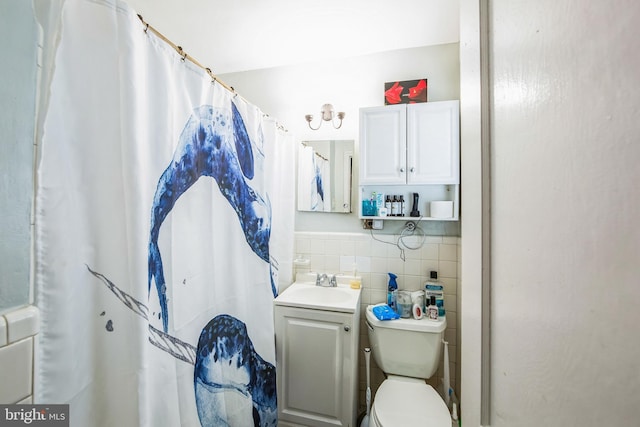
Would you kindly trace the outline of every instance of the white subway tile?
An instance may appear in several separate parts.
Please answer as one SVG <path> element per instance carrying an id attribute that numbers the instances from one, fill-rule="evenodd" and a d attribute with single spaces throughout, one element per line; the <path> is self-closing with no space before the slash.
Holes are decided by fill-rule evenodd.
<path id="1" fill-rule="evenodd" d="M 319 272 L 323 272 L 325 269 L 325 257 L 324 255 L 316 254 L 311 254 L 309 255 L 310 263 L 310 267 L 311 271 Z"/>
<path id="2" fill-rule="evenodd" d="M 401 252 L 397 245 L 393 244 L 388 244 L 387 247 L 386 256 L 390 258 L 394 258 L 400 259 Z"/>
<path id="3" fill-rule="evenodd" d="M 457 284 L 458 280 L 454 278 L 445 278 L 447 277 L 439 279 L 439 280 L 442 284 L 444 289 L 444 293 L 447 294 L 457 294 Z"/>
<path id="4" fill-rule="evenodd" d="M 447 328 L 456 329 L 457 329 L 457 314 L 456 310 L 450 311 L 446 308 L 446 296 L 445 298 L 445 307 L 447 323 Z M 450 345 L 454 345 L 457 343 L 450 343 Z"/>
<path id="5" fill-rule="evenodd" d="M 355 242 L 352 238 L 347 240 L 340 240 L 340 255 L 346 255 L 355 256 L 356 253 L 355 248 Z"/>
<path id="6" fill-rule="evenodd" d="M 427 243 L 423 245 L 421 252 L 421 258 L 424 260 L 438 260 L 439 258 L 439 244 L 433 243 Z"/>
<path id="7" fill-rule="evenodd" d="M 440 277 L 439 266 L 439 261 L 430 259 L 426 260 L 422 259 L 422 271 L 425 278 L 429 278 L 430 271 L 438 271 L 438 277 Z"/>
<path id="8" fill-rule="evenodd" d="M 404 262 L 401 258 L 397 257 L 392 257 L 387 260 L 387 272 L 393 273 L 397 275 L 398 276 L 400 276 L 404 274 Z"/>
<path id="9" fill-rule="evenodd" d="M 353 271 L 353 267 L 356 261 L 354 256 L 349 256 L 341 255 L 340 258 L 340 271 L 345 273 Z"/>
<path id="10" fill-rule="evenodd" d="M 422 289 L 423 284 L 422 280 L 420 276 L 410 275 L 405 274 L 403 277 L 403 285 L 400 290 L 414 291 Z"/>
<path id="11" fill-rule="evenodd" d="M 449 244 L 440 244 L 439 247 L 439 261 L 457 261 L 457 246 Z"/>
<path id="12" fill-rule="evenodd" d="M 341 255 L 341 241 L 339 240 L 324 240 L 324 252 L 322 252 L 326 255 Z"/>
<path id="13" fill-rule="evenodd" d="M 447 328 L 445 331 L 445 335 L 444 339 L 449 343 L 456 343 L 456 335 L 457 329 L 451 329 Z"/>
<path id="14" fill-rule="evenodd" d="M 421 260 L 417 259 L 418 260 L 412 259 L 407 259 L 404 264 L 404 274 L 409 275 L 411 275 L 420 276 L 422 272 L 421 267 L 422 265 Z"/>
<path id="15" fill-rule="evenodd" d="M 420 249 L 423 242 L 423 238 L 414 234 L 413 236 L 408 236 L 402 237 L 401 244 L 403 247 L 410 248 L 416 248 L 414 249 L 407 250 L 407 254 L 411 253 L 418 254 L 413 256 L 418 257 L 420 256 Z"/>
<path id="16" fill-rule="evenodd" d="M 385 257 L 372 257 L 371 262 L 371 272 L 374 273 L 386 273 L 388 270 L 388 262 L 387 264 L 388 259 Z"/>
<path id="17" fill-rule="evenodd" d="M 33 347 L 33 338 L 27 338 L 0 348 L 0 378 L 2 378 L 2 383 L 0 387 L 0 402 L 7 403 L 13 403 L 21 401 L 32 394 Z"/>
<path id="18" fill-rule="evenodd" d="M 325 240 L 323 239 L 312 239 L 310 242 L 310 253 L 316 255 L 320 255 L 320 254 L 324 255 L 326 253 L 325 246 Z"/>
<path id="19" fill-rule="evenodd" d="M 340 272 L 340 259 L 339 255 L 326 255 L 325 258 L 325 269 L 327 274 L 336 274 Z"/>
<path id="20" fill-rule="evenodd" d="M 371 257 L 367 256 L 357 256 L 356 259 L 356 266 L 358 273 L 358 274 L 363 273 L 369 273 L 371 270 Z"/>
<path id="21" fill-rule="evenodd" d="M 310 239 L 306 238 L 299 237 L 295 239 L 295 253 L 301 254 L 310 253 Z"/>
<path id="22" fill-rule="evenodd" d="M 9 343 L 15 342 L 38 333 L 40 320 L 39 319 L 39 311 L 37 307 L 33 306 L 29 306 L 7 313 L 4 315 L 7 322 L 8 338 Z"/>
<path id="23" fill-rule="evenodd" d="M 372 248 L 371 240 L 369 239 L 359 239 L 355 240 L 355 255 L 358 256 L 370 257 L 372 254 L 371 246 Z"/>
<path id="24" fill-rule="evenodd" d="M 457 299 L 456 295 L 446 294 L 444 296 L 444 306 L 446 313 L 455 312 L 457 311 Z"/>
<path id="25" fill-rule="evenodd" d="M 0 347 L 4 346 L 8 343 L 7 330 L 7 326 L 6 321 L 4 317 L 0 315 Z"/>
<path id="26" fill-rule="evenodd" d="M 360 305 L 363 306 L 364 304 L 365 308 L 370 302 L 370 290 L 365 288 L 363 288 L 361 289 L 360 300 Z"/>
<path id="27" fill-rule="evenodd" d="M 450 343 L 449 342 L 448 348 L 449 352 L 449 361 L 453 363 L 456 363 L 457 361 L 457 346 Z"/>
<path id="28" fill-rule="evenodd" d="M 441 236 L 426 236 L 425 239 L 425 243 L 434 243 L 438 244 L 443 242 L 443 237 Z"/>
<path id="29" fill-rule="evenodd" d="M 386 301 L 386 291 L 376 289 L 372 289 L 370 293 L 370 303 L 372 304 L 385 303 Z"/>
<path id="30" fill-rule="evenodd" d="M 371 273 L 367 272 L 362 272 L 358 271 L 358 276 L 360 276 L 361 280 L 361 285 L 362 287 L 371 288 Z"/>
<path id="31" fill-rule="evenodd" d="M 385 291 L 385 293 L 388 288 L 388 275 L 385 273 L 370 273 L 371 278 L 369 287 L 376 290 Z"/>
<path id="32" fill-rule="evenodd" d="M 452 261 L 438 261 L 438 278 L 457 278 L 457 263 Z"/>

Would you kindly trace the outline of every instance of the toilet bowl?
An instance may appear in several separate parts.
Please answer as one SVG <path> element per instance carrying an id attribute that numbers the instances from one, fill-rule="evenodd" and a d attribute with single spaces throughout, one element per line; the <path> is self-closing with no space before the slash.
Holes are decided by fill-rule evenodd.
<path id="1" fill-rule="evenodd" d="M 366 322 L 372 354 L 377 364 L 387 376 L 376 392 L 373 401 L 369 423 L 369 427 L 451 427 L 451 417 L 446 404 L 436 390 L 424 381 L 436 373 L 442 349 L 442 340 L 446 326 L 446 317 L 442 317 L 435 321 L 427 319 L 414 319 L 378 320 L 371 309 L 375 306 L 368 306 L 366 312 Z"/>
<path id="2" fill-rule="evenodd" d="M 381 384 L 376 393 L 370 417 L 369 427 L 451 427 L 451 418 L 447 406 L 435 389 L 421 380 L 403 377 L 391 376 Z"/>

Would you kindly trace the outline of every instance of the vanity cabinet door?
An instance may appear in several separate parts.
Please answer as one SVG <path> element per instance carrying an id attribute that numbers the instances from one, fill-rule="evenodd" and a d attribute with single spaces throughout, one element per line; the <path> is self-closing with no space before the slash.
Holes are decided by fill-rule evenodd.
<path id="1" fill-rule="evenodd" d="M 354 315 L 350 314 L 290 307 L 276 306 L 275 313 L 277 384 L 278 400 L 278 421 L 317 427 L 330 426 L 354 426 L 356 418 L 357 376 L 357 341 L 358 327 L 354 328 Z"/>
<path id="2" fill-rule="evenodd" d="M 412 104 L 407 106 L 407 184 L 459 184 L 459 101 L 443 101 Z"/>
<path id="3" fill-rule="evenodd" d="M 366 185 L 373 184 L 406 184 L 406 105 L 389 106 L 365 108 L 360 109 L 360 135 L 359 144 L 360 172 L 360 184 Z"/>

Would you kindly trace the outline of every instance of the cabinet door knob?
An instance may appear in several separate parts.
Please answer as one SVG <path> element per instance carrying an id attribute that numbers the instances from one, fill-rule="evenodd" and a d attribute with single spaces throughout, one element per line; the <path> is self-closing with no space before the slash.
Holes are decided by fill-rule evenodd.
<path id="1" fill-rule="evenodd" d="M 347 333 L 348 332 L 350 331 L 350 326 L 346 325 L 345 324 L 344 329 Z"/>
<path id="2" fill-rule="evenodd" d="M 415 170 L 415 168 L 413 167 L 412 168 L 411 166 L 410 171 L 412 174 Z"/>
<path id="3" fill-rule="evenodd" d="M 405 172 L 405 171 L 404 167 L 400 167 L 400 172 Z"/>

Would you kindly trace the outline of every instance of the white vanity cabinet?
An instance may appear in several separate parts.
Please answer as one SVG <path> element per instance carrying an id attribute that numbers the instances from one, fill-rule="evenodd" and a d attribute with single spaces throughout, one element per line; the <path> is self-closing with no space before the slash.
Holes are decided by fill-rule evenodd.
<path id="1" fill-rule="evenodd" d="M 357 414 L 357 372 L 359 321 L 359 309 L 352 313 L 345 313 L 275 305 L 276 353 L 279 425 L 299 425 L 319 427 L 330 426 L 355 427 Z"/>
<path id="2" fill-rule="evenodd" d="M 421 212 L 428 212 L 426 203 L 432 200 L 445 200 L 454 202 L 454 214 L 451 219 L 457 219 L 460 177 L 459 132 L 459 100 L 432 102 L 364 108 L 360 109 L 359 169 L 360 201 L 368 199 L 373 191 L 380 193 L 404 195 L 407 204 L 411 203 L 411 194 L 417 191 L 420 195 Z M 411 219 L 411 218 L 386 217 L 385 219 Z M 362 203 L 360 203 L 360 212 L 362 215 Z"/>

